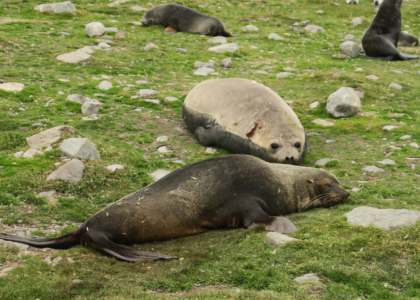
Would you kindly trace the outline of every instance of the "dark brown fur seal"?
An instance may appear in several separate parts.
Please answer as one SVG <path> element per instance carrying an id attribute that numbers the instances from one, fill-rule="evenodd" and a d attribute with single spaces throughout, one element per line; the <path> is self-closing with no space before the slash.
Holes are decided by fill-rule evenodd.
<path id="1" fill-rule="evenodd" d="M 416 37 L 412 35 L 407 32 L 401 31 L 399 36 L 398 45 L 399 46 L 406 46 L 410 47 L 417 46 L 419 45 L 419 41 Z"/>
<path id="2" fill-rule="evenodd" d="M 143 26 L 154 25 L 162 25 L 166 28 L 163 32 L 168 33 L 174 33 L 179 31 L 183 32 L 196 33 L 209 36 L 219 36 L 231 37 L 232 35 L 226 31 L 225 27 L 221 21 L 216 18 L 205 15 L 185 6 L 174 4 L 167 4 L 163 5 L 157 6 L 145 12 L 142 22 Z"/>
<path id="3" fill-rule="evenodd" d="M 279 95 L 269 88 L 254 81 L 238 78 L 227 78 L 207 80 L 195 86 L 188 95 L 185 100 L 182 113 L 184 121 L 200 142 L 205 146 L 217 146 L 228 150 L 233 153 L 250 154 L 270 162 L 293 164 L 301 164 L 306 153 L 307 144 L 304 129 L 295 113 Z"/>
<path id="4" fill-rule="evenodd" d="M 401 31 L 401 12 L 400 7 L 403 0 L 384 0 L 380 6 L 376 15 L 369 29 L 367 30 L 362 39 L 362 45 L 368 59 L 374 58 L 375 59 L 386 60 L 390 61 L 399 60 L 418 59 L 420 56 L 401 53 L 396 49 Z"/>
<path id="5" fill-rule="evenodd" d="M 345 201 L 350 193 L 341 188 L 338 181 L 335 177 L 320 169 L 269 163 L 249 155 L 229 155 L 206 160 L 178 169 L 156 182 L 119 200 L 88 219 L 79 229 L 57 238 L 43 239 L 26 239 L 13 236 L 1 236 L 0 239 L 22 243 L 41 248 L 45 247 L 64 249 L 80 244 L 97 250 L 124 261 L 136 261 L 142 258 L 153 260 L 174 258 L 170 256 L 127 249 L 118 245 L 167 240 L 200 233 L 219 228 L 251 228 L 257 225 L 264 225 L 269 230 L 284 233 L 296 231 L 296 227 L 289 219 L 280 216 L 319 207 L 329 207 Z"/>

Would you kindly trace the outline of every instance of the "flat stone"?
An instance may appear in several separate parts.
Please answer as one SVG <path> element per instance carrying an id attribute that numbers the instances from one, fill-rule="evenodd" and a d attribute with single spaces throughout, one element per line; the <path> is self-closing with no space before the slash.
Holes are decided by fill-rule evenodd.
<path id="1" fill-rule="evenodd" d="M 177 47 L 176 52 L 184 54 L 187 53 L 187 50 L 182 48 L 178 48 Z"/>
<path id="2" fill-rule="evenodd" d="M 38 149 L 43 147 L 47 147 L 56 143 L 60 141 L 63 136 L 69 134 L 75 134 L 77 130 L 71 126 L 65 125 L 61 125 L 63 126 L 58 126 L 44 131 L 35 135 L 26 138 L 28 145 L 32 148 Z"/>
<path id="3" fill-rule="evenodd" d="M 258 31 L 259 29 L 259 28 L 253 25 L 248 25 L 244 27 L 244 30 L 249 31 Z"/>
<path id="4" fill-rule="evenodd" d="M 294 241 L 299 241 L 299 239 L 293 238 L 283 234 L 276 232 L 268 232 L 265 237 L 263 242 L 270 246 L 274 247 L 278 247 L 286 243 Z"/>
<path id="5" fill-rule="evenodd" d="M 129 8 L 132 10 L 137 11 L 147 11 L 148 9 L 138 6 L 133 6 Z"/>
<path id="6" fill-rule="evenodd" d="M 326 164 L 327 163 L 331 161 L 335 161 L 338 159 L 334 159 L 324 158 L 323 159 L 319 159 L 314 162 L 315 165 L 320 166 L 325 166 Z"/>
<path id="7" fill-rule="evenodd" d="M 361 190 L 361 188 L 360 188 L 354 187 L 356 188 L 352 188 L 351 191 L 353 192 L 357 192 Z"/>
<path id="8" fill-rule="evenodd" d="M 325 126 L 334 126 L 336 125 L 332 122 L 325 120 L 320 119 L 316 119 L 312 121 L 314 123 L 318 125 Z"/>
<path id="9" fill-rule="evenodd" d="M 81 118 L 82 121 L 87 121 L 96 120 L 100 118 L 100 115 L 98 114 L 94 114 Z"/>
<path id="10" fill-rule="evenodd" d="M 320 102 L 318 101 L 314 101 L 316 102 L 312 102 L 309 106 L 312 110 L 313 109 L 317 108 L 320 104 Z"/>
<path id="11" fill-rule="evenodd" d="M 47 181 L 59 179 L 63 180 L 67 180 L 70 182 L 79 182 L 82 178 L 85 167 L 83 163 L 78 159 L 73 159 L 67 163 L 59 168 L 48 176 L 46 180 Z"/>
<path id="12" fill-rule="evenodd" d="M 361 103 L 360 99 L 356 93 L 353 88 L 346 87 L 342 87 L 328 97 L 327 106 L 326 106 L 328 114 L 332 115 L 334 118 L 349 117 L 354 115 L 361 111 Z"/>
<path id="13" fill-rule="evenodd" d="M 405 227 L 416 225 L 417 222 L 420 221 L 420 211 L 409 210 L 405 209 L 380 209 L 367 206 L 363 206 L 352 209 L 352 211 L 343 215 L 348 218 L 348 222 L 354 225 L 362 226 L 366 227 L 372 225 L 385 230 L 396 230 L 400 228 Z"/>
<path id="14" fill-rule="evenodd" d="M 220 36 L 216 36 L 211 38 L 208 40 L 208 42 L 215 43 L 225 44 L 228 43 L 228 39 L 226 37 Z"/>
<path id="15" fill-rule="evenodd" d="M 269 39 L 280 40 L 284 40 L 282 37 L 274 33 L 270 33 L 268 37 Z"/>
<path id="16" fill-rule="evenodd" d="M 115 44 L 115 42 L 111 40 L 107 39 L 96 39 L 97 42 L 102 42 L 108 44 Z M 99 44 L 98 46 L 100 46 Z"/>
<path id="17" fill-rule="evenodd" d="M 36 10 L 39 12 L 50 12 L 59 13 L 68 12 L 72 12 L 76 11 L 76 9 L 74 5 L 69 1 L 65 1 L 65 2 L 56 3 L 48 4 L 42 4 L 35 7 L 35 11 Z"/>
<path id="18" fill-rule="evenodd" d="M 104 42 L 100 42 L 98 45 L 98 47 L 104 49 L 110 48 L 112 47 L 108 44 Z"/>
<path id="19" fill-rule="evenodd" d="M 264 21 L 264 22 L 268 22 L 270 20 L 266 18 L 257 18 L 257 20 Z"/>
<path id="20" fill-rule="evenodd" d="M 372 80 L 377 80 L 381 78 L 375 75 L 369 75 L 365 77 Z"/>
<path id="21" fill-rule="evenodd" d="M 180 100 L 178 98 L 174 97 L 165 97 L 164 100 L 167 101 L 172 102 L 170 101 L 175 101 Z"/>
<path id="22" fill-rule="evenodd" d="M 110 82 L 105 80 L 101 82 L 97 87 L 98 89 L 106 91 L 107 90 L 111 89 L 113 86 L 114 85 Z"/>
<path id="23" fill-rule="evenodd" d="M 395 161 L 388 159 L 384 159 L 386 160 L 379 161 L 377 162 L 385 165 L 394 165 L 396 164 Z"/>
<path id="24" fill-rule="evenodd" d="M 0 246 L 5 248 L 12 247 L 17 247 L 19 250 L 24 251 L 28 250 L 29 249 L 29 245 L 24 244 L 15 242 L 0 240 Z M 6 270 L 4 269 L 0 271 L 0 272 L 4 272 Z"/>
<path id="25" fill-rule="evenodd" d="M 325 142 L 328 144 L 338 142 L 335 140 L 326 140 Z"/>
<path id="26" fill-rule="evenodd" d="M 389 88 L 394 88 L 400 90 L 403 88 L 401 85 L 395 83 L 391 83 L 389 86 Z"/>
<path id="27" fill-rule="evenodd" d="M 355 26 L 356 26 L 362 23 L 362 18 L 360 17 L 356 17 L 352 19 L 351 23 Z"/>
<path id="28" fill-rule="evenodd" d="M 363 70 L 363 69 L 359 67 L 354 70 L 357 72 L 362 72 Z"/>
<path id="29" fill-rule="evenodd" d="M 158 152 L 161 153 L 167 153 L 169 152 L 169 148 L 168 150 L 167 146 L 161 146 L 157 148 Z"/>
<path id="30" fill-rule="evenodd" d="M 279 72 L 281 73 L 276 74 L 276 78 L 282 78 L 293 77 L 295 74 L 288 72 Z"/>
<path id="31" fill-rule="evenodd" d="M 148 51 L 153 48 L 158 48 L 158 46 L 157 46 L 153 43 L 148 43 L 143 49 L 146 51 Z"/>
<path id="32" fill-rule="evenodd" d="M 155 141 L 158 142 L 166 142 L 170 139 L 166 136 L 160 136 L 158 137 L 157 137 Z"/>
<path id="33" fill-rule="evenodd" d="M 142 101 L 151 102 L 151 103 L 160 104 L 160 100 L 156 99 L 142 99 Z"/>
<path id="34" fill-rule="evenodd" d="M 21 157 L 22 157 L 22 155 L 26 152 L 24 151 L 21 151 L 17 152 L 13 155 L 18 158 Z"/>
<path id="35" fill-rule="evenodd" d="M 26 151 L 22 156 L 24 158 L 33 158 L 38 155 L 42 155 L 43 153 L 44 152 L 34 149 L 30 149 Z"/>
<path id="36" fill-rule="evenodd" d="M 209 68 L 213 68 L 215 64 L 215 63 L 211 61 L 204 63 L 200 61 L 198 61 L 194 63 L 194 69 L 197 69 L 205 67 Z"/>
<path id="37" fill-rule="evenodd" d="M 268 75 L 268 72 L 260 70 L 256 70 L 255 72 L 254 70 L 254 74 L 261 74 Z"/>
<path id="38" fill-rule="evenodd" d="M 105 30 L 105 32 L 112 32 L 116 33 L 120 30 L 116 27 L 106 27 Z"/>
<path id="39" fill-rule="evenodd" d="M 339 58 L 346 59 L 351 57 L 347 55 L 346 55 L 339 53 L 341 54 L 335 54 L 331 56 L 335 58 Z"/>
<path id="40" fill-rule="evenodd" d="M 353 88 L 354 92 L 355 91 L 359 98 L 363 98 L 364 96 L 364 91 L 362 90 L 357 88 Z"/>
<path id="41" fill-rule="evenodd" d="M 100 22 L 92 22 L 88 24 L 87 24 L 85 28 L 85 32 L 89 37 L 94 36 L 102 36 L 106 31 L 106 29 L 104 25 Z"/>
<path id="42" fill-rule="evenodd" d="M 308 25 L 310 25 L 311 22 L 309 20 L 305 20 L 300 22 L 300 26 L 304 27 Z"/>
<path id="43" fill-rule="evenodd" d="M 399 74 L 405 74 L 401 71 L 397 70 L 389 70 L 392 72 Z"/>
<path id="44" fill-rule="evenodd" d="M 385 170 L 381 168 L 379 168 L 373 165 L 369 166 L 367 166 L 361 169 L 368 172 L 378 173 L 376 172 L 384 172 Z"/>
<path id="45" fill-rule="evenodd" d="M 222 60 L 221 65 L 224 68 L 231 68 L 232 66 L 232 61 L 230 57 L 228 58 L 226 58 Z"/>
<path id="46" fill-rule="evenodd" d="M 96 148 L 88 139 L 84 138 L 69 138 L 64 141 L 60 147 L 61 152 L 66 156 L 71 158 L 88 159 L 93 160 L 102 158 L 101 157 L 99 152 Z"/>
<path id="47" fill-rule="evenodd" d="M 297 277 L 294 280 L 298 282 L 309 281 L 318 281 L 321 279 L 314 273 L 309 273 L 305 274 L 303 276 Z"/>
<path id="48" fill-rule="evenodd" d="M 197 75 L 206 76 L 210 74 L 215 72 L 215 70 L 211 68 L 205 67 L 204 67 L 197 69 L 194 73 L 194 75 Z"/>
<path id="49" fill-rule="evenodd" d="M 239 46 L 237 44 L 233 43 L 228 43 L 230 44 L 225 44 L 209 48 L 208 50 L 220 53 L 229 52 L 234 52 L 238 50 L 239 50 Z"/>
<path id="50" fill-rule="evenodd" d="M 130 1 L 132 0 L 118 0 L 114 2 L 108 4 L 109 7 L 114 7 L 119 6 L 119 4 L 125 3 Z"/>
<path id="51" fill-rule="evenodd" d="M 324 12 L 321 10 L 317 10 L 316 13 L 321 14 Z"/>
<path id="52" fill-rule="evenodd" d="M 99 112 L 100 107 L 100 103 L 89 101 L 85 101 L 82 106 L 81 110 L 82 114 L 89 115 L 98 114 Z"/>
<path id="53" fill-rule="evenodd" d="M 119 164 L 115 164 L 105 167 L 112 172 L 116 171 L 117 170 L 124 169 L 124 166 Z"/>
<path id="54" fill-rule="evenodd" d="M 8 82 L 4 83 L 1 83 L 0 86 L 0 90 L 2 90 L 10 92 L 17 92 L 22 91 L 25 87 L 25 85 L 20 83 L 14 82 Z"/>
<path id="55" fill-rule="evenodd" d="M 386 130 L 390 131 L 394 129 L 398 128 L 401 126 L 391 125 L 388 125 L 381 127 Z"/>
<path id="56" fill-rule="evenodd" d="M 37 197 L 46 197 L 49 201 L 53 201 L 57 200 L 54 198 L 58 196 L 58 195 L 57 191 L 54 189 L 52 190 L 38 193 Z"/>
<path id="57" fill-rule="evenodd" d="M 403 140 L 411 139 L 413 137 L 410 135 L 405 135 L 399 138 Z"/>
<path id="58" fill-rule="evenodd" d="M 160 179 L 164 177 L 170 173 L 172 172 L 165 170 L 159 169 L 152 173 L 149 173 L 154 180 L 154 181 L 158 181 Z"/>
<path id="59" fill-rule="evenodd" d="M 93 59 L 94 57 L 82 51 L 76 51 L 72 52 L 60 55 L 55 58 L 59 60 L 68 63 L 77 63 L 86 61 L 90 59 Z"/>
<path id="60" fill-rule="evenodd" d="M 141 97 L 150 96 L 155 95 L 160 93 L 154 90 L 148 89 L 141 89 L 136 93 Z"/>
<path id="61" fill-rule="evenodd" d="M 307 25 L 304 29 L 309 32 L 314 33 L 318 33 L 325 34 L 326 32 L 322 27 L 314 25 Z"/>
<path id="62" fill-rule="evenodd" d="M 150 82 L 143 80 L 137 80 L 135 83 L 139 85 L 150 84 Z"/>
<path id="63" fill-rule="evenodd" d="M 419 147 L 420 149 L 420 146 L 416 143 L 410 143 L 410 146 L 418 149 Z M 16 157 L 16 154 L 15 155 Z"/>

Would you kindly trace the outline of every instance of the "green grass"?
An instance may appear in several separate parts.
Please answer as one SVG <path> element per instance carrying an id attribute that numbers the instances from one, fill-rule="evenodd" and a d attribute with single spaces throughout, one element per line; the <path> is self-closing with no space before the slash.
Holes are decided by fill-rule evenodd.
<path id="1" fill-rule="evenodd" d="M 336 158 L 323 168 L 338 177 L 344 188 L 362 188 L 353 193 L 346 203 L 329 209 L 318 209 L 288 216 L 299 228 L 292 236 L 302 240 L 274 250 L 263 243 L 265 230 L 219 230 L 175 240 L 133 246 L 138 249 L 178 256 L 184 259 L 165 262 L 140 261 L 134 264 L 123 263 L 81 246 L 61 251 L 47 250 L 26 254 L 13 247 L 0 248 L 1 269 L 10 265 L 18 265 L 6 277 L 0 277 L 0 299 L 309 299 L 420 299 L 420 228 L 415 226 L 391 232 L 372 227 L 365 228 L 349 225 L 343 215 L 358 206 L 419 210 L 419 160 L 408 160 L 407 157 L 419 157 L 419 150 L 408 145 L 413 142 L 420 143 L 419 61 L 390 62 L 333 58 L 346 34 L 353 33 L 359 44 L 364 30 L 370 23 L 376 11 L 369 0 L 353 6 L 324 0 L 292 1 L 283 0 L 175 1 L 220 19 L 231 33 L 241 35 L 228 39 L 241 47 L 238 52 L 221 54 L 208 51 L 208 37 L 185 33 L 165 35 L 162 26 L 141 27 L 129 23 L 141 20 L 143 14 L 129 9 L 134 5 L 148 8 L 147 1 L 133 0 L 112 8 L 107 6 L 108 1 L 92 0 L 72 0 L 78 10 L 73 14 L 38 13 L 32 8 L 41 2 L 33 0 L 3 0 L 0 9 L 0 78 L 23 83 L 27 86 L 19 93 L 0 92 L 0 216 L 2 223 L 11 226 L 20 223 L 38 226 L 35 235 L 44 236 L 42 229 L 57 221 L 65 226 L 55 236 L 75 230 L 74 222 L 83 222 L 106 205 L 151 183 L 150 173 L 158 169 L 175 170 L 183 165 L 169 160 L 182 160 L 184 165 L 229 153 L 221 148 L 217 154 L 207 154 L 182 121 L 181 110 L 186 94 L 198 83 L 209 78 L 194 75 L 193 62 L 214 60 L 219 77 L 239 77 L 255 80 L 271 88 L 287 101 L 299 117 L 306 132 L 320 132 L 308 137 L 308 150 L 303 166 L 314 166 L 314 161 L 321 158 Z M 14 152 L 29 150 L 25 138 L 41 131 L 32 123 L 45 123 L 42 130 L 65 124 L 75 127 L 78 135 L 95 143 L 102 156 L 101 161 L 87 162 L 83 180 L 77 184 L 60 181 L 44 181 L 60 160 L 61 153 L 56 144 L 53 151 L 32 159 L 15 158 Z M 128 35 L 124 40 L 114 38 L 116 51 L 94 51 L 95 60 L 78 64 L 67 64 L 54 59 L 58 55 L 96 44 L 96 38 L 88 38 L 84 32 L 85 24 L 100 20 L 106 27 L 115 26 Z M 362 111 L 367 115 L 335 120 L 328 115 L 325 108 L 328 96 L 343 86 L 363 89 Z M 94 121 L 81 121 L 80 105 L 66 100 L 68 94 L 84 95 L 106 102 L 101 107 L 101 119 Z M 410 0 L 402 5 L 403 29 L 419 32 L 420 4 Z M 324 35 L 293 32 L 291 24 L 308 19 L 328 32 Z M 131 98 L 141 88 L 156 89 L 161 105 Z M 46 198 L 38 198 L 35 194 L 55 188 L 60 194 L 57 205 L 51 206 Z M 318 273 L 322 282 L 299 284 L 291 279 L 306 273 Z M 74 258 L 75 263 L 63 262 L 51 267 L 41 260 L 48 255 Z M 165 145 L 173 152 L 163 155 L 158 153 L 155 138 L 166 134 L 170 139 Z M 110 76 L 114 87 L 106 92 L 96 89 L 103 75 Z M 298 68 L 293 78 L 276 79 L 275 75 L 286 67 Z M 368 165 L 383 167 L 387 172 L 372 174 L 361 170 Z M 219 64 L 225 57 L 232 57 L 233 69 L 222 69 Z M 324 127 L 311 123 L 315 119 L 334 121 L 336 126 Z M 124 165 L 125 169 L 111 173 L 104 167 L 116 163 Z M 241 29 L 250 23 L 260 28 L 259 32 L 245 32 Z M 269 75 L 253 74 L 265 66 L 274 66 Z M 396 162 L 396 166 L 383 166 L 377 163 L 386 157 Z M 147 80 L 151 84 L 122 89 L 138 80 Z M 145 52 L 142 48 L 150 41 L 160 48 Z M 279 34 L 285 40 L 277 41 L 267 39 L 270 32 Z M 363 25 L 352 26 L 350 20 L 363 16 Z M 404 87 L 401 91 L 388 88 L 390 83 L 399 83 Z M 390 131 L 382 130 L 383 125 L 397 125 L 401 127 Z M 41 21 L 1 22 L 6 18 Z M 403 52 L 417 54 L 419 48 L 403 48 Z M 166 96 L 175 96 L 181 101 L 163 102 Z M 320 101 L 319 108 L 309 109 L 309 103 Z M 380 76 L 378 81 L 366 79 L 371 73 Z M 188 54 L 177 54 L 176 48 L 187 48 Z M 410 140 L 399 140 L 405 134 L 413 136 Z M 394 150 L 389 146 L 401 146 L 402 150 Z M 268 18 L 268 22 L 258 21 L 259 17 Z M 72 36 L 61 37 L 63 30 Z M 340 71 L 341 77 L 331 77 Z M 360 66 L 363 72 L 354 72 Z M 391 72 L 397 69 L 405 74 Z M 142 112 L 132 111 L 142 107 Z"/>

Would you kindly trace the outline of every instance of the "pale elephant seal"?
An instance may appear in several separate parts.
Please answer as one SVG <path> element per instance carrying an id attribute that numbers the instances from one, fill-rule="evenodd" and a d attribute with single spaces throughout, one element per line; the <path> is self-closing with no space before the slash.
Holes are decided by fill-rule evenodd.
<path id="1" fill-rule="evenodd" d="M 240 153 L 253 155 L 270 162 L 300 164 L 305 156 L 307 144 L 304 129 L 295 113 L 285 102 L 282 98 L 269 88 L 256 82 L 245 79 L 235 78 L 206 80 L 194 87 L 185 99 L 182 115 L 186 124 L 204 146 L 217 146 L 228 150 L 233 153 Z"/>
<path id="2" fill-rule="evenodd" d="M 398 45 L 401 46 L 409 46 L 407 47 L 418 46 L 419 44 L 419 40 L 414 36 L 402 30 L 399 36 Z"/>
<path id="3" fill-rule="evenodd" d="M 45 247 L 64 249 L 80 244 L 87 246 L 124 261 L 136 261 L 142 258 L 153 260 L 174 258 L 170 256 L 133 250 L 117 245 L 167 240 L 202 233 L 212 229 L 225 228 L 251 228 L 258 225 L 263 225 L 269 230 L 284 233 L 296 231 L 296 227 L 289 219 L 279 216 L 319 207 L 329 207 L 345 201 L 350 193 L 341 188 L 335 177 L 320 169 L 269 163 L 249 155 L 229 155 L 206 160 L 178 169 L 154 183 L 117 201 L 88 219 L 79 229 L 57 238 L 43 239 L 28 239 L 11 236 L 1 236 L 0 239 L 22 243 L 41 248 Z"/>
<path id="4" fill-rule="evenodd" d="M 216 18 L 205 15 L 185 6 L 174 4 L 166 4 L 164 5 L 156 6 L 145 12 L 142 22 L 142 25 L 146 26 L 151 25 L 162 25 L 166 28 L 163 32 L 168 33 L 174 33 L 178 31 L 184 32 L 195 33 L 210 36 L 219 36 L 231 37 L 232 35 L 226 31 L 225 27 L 221 21 Z"/>
<path id="5" fill-rule="evenodd" d="M 364 58 L 386 60 L 390 61 L 397 60 L 420 59 L 420 56 L 401 53 L 396 49 L 401 31 L 401 12 L 400 7 L 403 0 L 384 0 L 380 5 L 377 13 L 371 25 L 362 38 L 362 46 L 367 56 Z"/>

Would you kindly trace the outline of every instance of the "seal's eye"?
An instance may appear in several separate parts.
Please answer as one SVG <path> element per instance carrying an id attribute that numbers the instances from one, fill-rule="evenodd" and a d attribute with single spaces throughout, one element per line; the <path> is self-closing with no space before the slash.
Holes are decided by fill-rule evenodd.
<path id="1" fill-rule="evenodd" d="M 271 146 L 272 149 L 276 149 L 279 148 L 279 144 L 275 143 L 272 143 Z"/>
<path id="2" fill-rule="evenodd" d="M 299 148 L 301 147 L 301 143 L 300 142 L 296 142 L 294 145 L 294 147 Z"/>
<path id="3" fill-rule="evenodd" d="M 327 183 L 326 185 L 325 183 L 325 188 L 328 188 L 333 187 L 331 185 Z"/>

